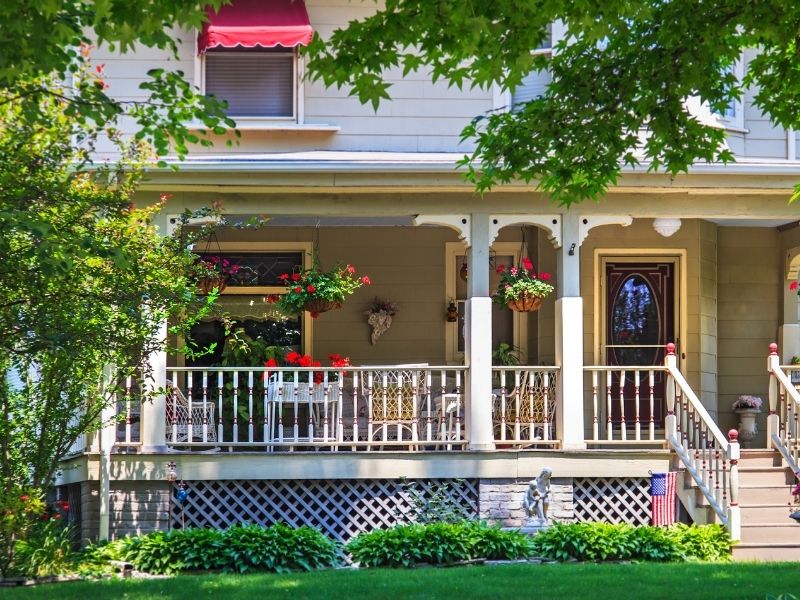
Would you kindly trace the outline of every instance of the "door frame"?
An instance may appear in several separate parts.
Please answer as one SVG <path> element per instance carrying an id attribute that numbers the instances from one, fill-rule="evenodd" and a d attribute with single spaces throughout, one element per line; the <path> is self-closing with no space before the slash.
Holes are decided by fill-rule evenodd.
<path id="1" fill-rule="evenodd" d="M 688 319 L 686 295 L 687 291 L 687 250 L 678 248 L 664 248 L 660 249 L 648 248 L 595 248 L 593 266 L 594 296 L 593 301 L 594 323 L 593 364 L 598 365 L 606 364 L 604 352 L 606 328 L 606 285 L 605 276 L 607 263 L 634 262 L 671 262 L 674 266 L 674 290 L 675 330 L 678 337 L 674 342 L 678 344 L 677 361 L 679 369 L 683 370 L 686 358 L 687 323 Z"/>

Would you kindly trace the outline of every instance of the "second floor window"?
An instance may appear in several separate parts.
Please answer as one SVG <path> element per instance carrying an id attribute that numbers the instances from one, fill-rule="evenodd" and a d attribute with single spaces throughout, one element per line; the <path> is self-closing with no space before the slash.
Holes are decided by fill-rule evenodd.
<path id="1" fill-rule="evenodd" d="M 228 104 L 228 116 L 236 117 L 295 118 L 296 63 L 295 50 L 278 47 L 275 48 L 230 49 L 222 48 L 209 50 L 205 56 L 205 93 L 226 100 Z"/>

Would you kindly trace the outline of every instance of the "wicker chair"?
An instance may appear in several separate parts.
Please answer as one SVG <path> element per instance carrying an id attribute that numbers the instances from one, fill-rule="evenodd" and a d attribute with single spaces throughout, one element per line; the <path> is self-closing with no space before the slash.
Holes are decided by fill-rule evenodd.
<path id="1" fill-rule="evenodd" d="M 520 379 L 519 387 L 506 392 L 505 397 L 505 413 L 503 413 L 503 397 L 501 393 L 494 393 L 492 411 L 496 440 L 502 439 L 502 431 L 505 427 L 505 440 L 515 440 L 517 422 L 519 422 L 519 439 L 532 441 L 548 439 L 553 439 L 554 433 L 553 428 L 556 402 L 555 391 L 555 378 L 550 378 L 546 386 L 541 377 L 541 373 L 526 371 Z M 505 425 L 503 425 L 503 416 L 505 416 Z"/>
<path id="2" fill-rule="evenodd" d="M 371 439 L 396 440 L 410 440 L 418 438 L 418 422 L 420 406 L 427 393 L 424 369 L 428 364 L 414 364 L 393 366 L 366 371 L 361 374 L 360 393 L 366 404 L 361 410 L 364 416 L 369 415 L 369 421 L 372 428 Z M 408 432 L 408 438 L 403 433 Z"/>
<path id="3" fill-rule="evenodd" d="M 214 404 L 210 402 L 189 402 L 180 389 L 168 382 L 167 386 L 166 403 L 167 439 L 168 443 L 203 442 L 203 424 L 207 423 L 206 434 L 206 442 L 217 442 L 217 428 L 214 416 L 215 408 Z M 192 425 L 192 437 L 189 441 L 189 425 L 190 421 Z"/>

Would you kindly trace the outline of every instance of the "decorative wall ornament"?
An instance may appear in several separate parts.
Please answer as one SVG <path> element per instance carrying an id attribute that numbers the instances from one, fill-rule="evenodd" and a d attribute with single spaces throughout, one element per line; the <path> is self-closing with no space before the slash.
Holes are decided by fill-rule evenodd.
<path id="1" fill-rule="evenodd" d="M 375 297 L 368 310 L 363 313 L 368 316 L 367 322 L 372 327 L 371 340 L 372 345 L 376 344 L 378 340 L 391 326 L 393 318 L 398 309 L 397 304 L 388 300 L 382 299 Z"/>

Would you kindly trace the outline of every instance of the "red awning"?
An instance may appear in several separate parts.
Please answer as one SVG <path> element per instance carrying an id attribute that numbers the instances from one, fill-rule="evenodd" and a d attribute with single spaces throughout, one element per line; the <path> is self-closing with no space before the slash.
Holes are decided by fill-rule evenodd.
<path id="1" fill-rule="evenodd" d="M 269 48 L 279 46 L 290 48 L 299 45 L 308 45 L 312 38 L 313 32 L 303 0 L 233 0 L 232 4 L 222 6 L 217 13 L 209 9 L 208 14 L 209 19 L 198 38 L 198 54 L 202 53 L 209 49 L 219 47 L 227 48 L 242 47 L 248 48 L 259 47 Z"/>

